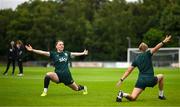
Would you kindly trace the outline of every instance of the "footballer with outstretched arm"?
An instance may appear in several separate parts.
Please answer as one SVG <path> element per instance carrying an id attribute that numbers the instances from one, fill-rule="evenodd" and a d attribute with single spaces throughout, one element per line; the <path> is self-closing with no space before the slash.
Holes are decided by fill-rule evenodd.
<path id="1" fill-rule="evenodd" d="M 47 94 L 49 84 L 50 80 L 58 84 L 59 83 L 63 83 L 67 86 L 76 91 L 83 91 L 83 94 L 88 94 L 87 87 L 85 86 L 79 85 L 75 83 L 71 75 L 68 64 L 70 59 L 70 56 L 77 56 L 88 55 L 88 50 L 84 50 L 83 52 L 72 52 L 64 51 L 64 42 L 62 40 L 58 40 L 56 43 L 56 51 L 45 51 L 33 49 L 30 45 L 26 46 L 28 45 L 25 46 L 27 50 L 33 52 L 37 54 L 39 54 L 50 57 L 53 62 L 55 67 L 55 71 L 53 72 L 48 72 L 45 77 L 44 80 L 44 90 L 41 96 L 46 96 Z"/>
<path id="2" fill-rule="evenodd" d="M 164 100 L 166 99 L 163 93 L 163 86 L 164 82 L 163 81 L 164 77 L 163 74 L 159 74 L 155 76 L 154 77 L 154 72 L 152 62 L 152 58 L 153 54 L 157 52 L 162 46 L 171 40 L 171 36 L 166 36 L 166 37 L 163 41 L 158 44 L 153 48 L 149 50 L 148 49 L 148 45 L 144 43 L 142 43 L 139 45 L 139 49 L 142 53 L 139 54 L 132 63 L 130 67 L 128 67 L 128 68 L 120 79 L 117 84 L 117 87 L 119 87 L 122 83 L 129 75 L 134 69 L 136 67 L 138 67 L 139 71 L 139 75 L 137 81 L 133 90 L 131 94 L 125 93 L 124 92 L 120 90 L 116 99 L 117 102 L 121 102 L 123 97 L 127 98 L 128 100 L 133 101 L 137 99 L 138 97 L 143 91 L 146 87 L 153 87 L 157 84 L 158 84 L 159 90 L 159 94 L 158 98 L 162 100 Z"/>

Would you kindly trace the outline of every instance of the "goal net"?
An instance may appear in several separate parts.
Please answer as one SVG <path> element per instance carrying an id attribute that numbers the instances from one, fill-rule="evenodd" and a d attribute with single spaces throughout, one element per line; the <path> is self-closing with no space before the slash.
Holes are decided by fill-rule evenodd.
<path id="1" fill-rule="evenodd" d="M 153 64 L 153 66 L 158 67 L 179 67 L 180 69 L 180 48 L 160 48 L 160 50 L 156 53 L 154 54 L 152 58 Z M 128 48 L 127 56 L 127 60 L 128 64 L 131 64 L 132 62 L 135 58 L 140 52 L 138 48 Z"/>

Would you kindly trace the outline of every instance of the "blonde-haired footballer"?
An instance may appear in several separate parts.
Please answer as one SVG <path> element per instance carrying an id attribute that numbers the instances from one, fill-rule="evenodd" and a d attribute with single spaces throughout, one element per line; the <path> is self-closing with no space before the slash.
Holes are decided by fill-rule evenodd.
<path id="1" fill-rule="evenodd" d="M 139 45 L 139 49 L 142 53 L 139 54 L 132 63 L 130 67 L 128 67 L 128 68 L 120 79 L 117 84 L 117 87 L 119 87 L 122 83 L 134 69 L 136 67 L 138 67 L 139 71 L 139 75 L 135 86 L 131 94 L 125 93 L 124 92 L 120 90 L 116 99 L 117 102 L 121 102 L 123 97 L 127 98 L 128 100 L 133 101 L 137 99 L 138 97 L 143 91 L 146 87 L 153 87 L 157 84 L 158 84 L 159 90 L 159 94 L 158 98 L 162 100 L 164 100 L 166 99 L 163 93 L 163 86 L 164 82 L 163 81 L 164 77 L 163 74 L 159 74 L 155 76 L 154 77 L 154 72 L 152 62 L 152 58 L 153 54 L 157 52 L 162 46 L 171 40 L 171 36 L 166 36 L 166 37 L 163 41 L 158 44 L 153 48 L 149 50 L 148 49 L 148 45 L 144 43 L 142 43 Z"/>
<path id="2" fill-rule="evenodd" d="M 76 91 L 80 91 L 83 90 L 83 94 L 88 94 L 87 87 L 85 86 L 79 85 L 75 83 L 71 75 L 68 64 L 70 59 L 70 56 L 77 56 L 88 55 L 88 50 L 84 50 L 83 52 L 72 52 L 64 51 L 64 42 L 62 40 L 58 40 L 56 43 L 56 51 L 45 51 L 33 49 L 30 45 L 26 46 L 28 45 L 25 46 L 27 50 L 33 52 L 37 54 L 39 54 L 50 57 L 53 62 L 55 67 L 55 71 L 53 72 L 48 72 L 45 77 L 44 80 L 44 90 L 41 96 L 46 96 L 47 94 L 49 84 L 50 80 L 58 84 L 59 83 L 63 83 L 67 86 Z"/>

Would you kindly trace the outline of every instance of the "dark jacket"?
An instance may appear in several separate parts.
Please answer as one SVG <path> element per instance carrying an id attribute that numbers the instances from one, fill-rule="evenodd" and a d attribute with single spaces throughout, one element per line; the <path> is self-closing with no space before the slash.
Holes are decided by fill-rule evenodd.
<path id="1" fill-rule="evenodd" d="M 17 48 L 16 46 L 16 56 L 17 60 L 22 61 L 23 57 L 23 51 L 24 49 L 22 45 L 20 48 Z"/>
<path id="2" fill-rule="evenodd" d="M 10 46 L 8 52 L 8 59 L 15 60 L 16 58 L 16 51 L 15 46 Z"/>

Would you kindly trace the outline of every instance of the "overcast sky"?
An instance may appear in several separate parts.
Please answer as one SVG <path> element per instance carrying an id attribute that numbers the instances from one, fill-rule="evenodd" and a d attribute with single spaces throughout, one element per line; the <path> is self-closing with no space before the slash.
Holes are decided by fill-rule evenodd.
<path id="1" fill-rule="evenodd" d="M 29 1 L 27 0 L 0 0 L 0 9 L 11 8 L 15 9 L 17 6 L 18 5 L 26 1 Z M 126 0 L 129 1 L 138 1 L 136 0 Z"/>

